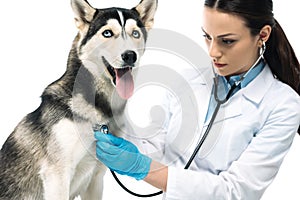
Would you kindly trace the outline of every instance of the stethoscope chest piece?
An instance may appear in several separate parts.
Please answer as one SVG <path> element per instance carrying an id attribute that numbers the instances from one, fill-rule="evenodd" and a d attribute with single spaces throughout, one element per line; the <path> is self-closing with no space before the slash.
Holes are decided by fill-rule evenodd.
<path id="1" fill-rule="evenodd" d="M 109 129 L 108 125 L 104 124 L 95 124 L 93 127 L 94 132 L 98 131 L 104 134 L 108 134 L 109 133 Z"/>

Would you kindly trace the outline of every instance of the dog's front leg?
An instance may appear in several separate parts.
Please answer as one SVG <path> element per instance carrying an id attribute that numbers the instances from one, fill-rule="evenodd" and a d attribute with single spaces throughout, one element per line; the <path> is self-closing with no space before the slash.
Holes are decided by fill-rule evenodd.
<path id="1" fill-rule="evenodd" d="M 43 184 L 44 192 L 44 200 L 69 200 L 70 182 L 70 175 L 65 171 L 67 170 L 62 170 L 62 168 L 55 166 L 52 166 L 48 167 L 43 167 L 40 173 Z"/>
<path id="2" fill-rule="evenodd" d="M 98 164 L 98 167 L 95 172 L 87 189 L 84 193 L 80 195 L 82 200 L 100 200 L 102 199 L 103 189 L 103 178 L 105 174 L 106 170 L 106 166 L 105 168 L 104 165 L 100 164 Z"/>

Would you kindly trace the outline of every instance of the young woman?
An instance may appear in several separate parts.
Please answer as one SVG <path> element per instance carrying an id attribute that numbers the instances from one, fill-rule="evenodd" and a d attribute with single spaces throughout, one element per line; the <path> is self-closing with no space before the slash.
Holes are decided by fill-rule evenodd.
<path id="1" fill-rule="evenodd" d="M 95 131 L 95 137 L 97 141 L 97 158 L 115 172 L 131 176 L 139 180 L 143 180 L 165 192 L 165 198 L 170 200 L 197 199 L 242 199 L 253 200 L 260 199 L 266 189 L 275 177 L 283 160 L 291 145 L 300 123 L 300 66 L 294 52 L 278 22 L 273 18 L 273 4 L 271 0 L 205 0 L 202 29 L 204 34 L 209 54 L 213 64 L 213 74 L 210 68 L 204 72 L 206 77 L 215 78 L 216 83 L 197 87 L 196 93 L 202 95 L 202 117 L 197 140 L 203 136 L 209 122 L 215 118 L 214 111 L 219 108 L 219 113 L 224 113 L 223 118 L 215 120 L 213 127 L 219 125 L 219 129 L 209 134 L 199 152 L 195 157 L 188 169 L 183 169 L 194 149 L 196 144 L 191 145 L 183 151 L 175 146 L 176 142 L 170 140 L 177 131 L 176 106 L 170 99 L 165 100 L 171 104 L 167 108 L 171 114 L 164 132 L 165 143 L 163 153 L 172 164 L 167 166 L 140 153 L 135 145 L 123 139 L 115 137 L 110 134 L 106 135 Z M 216 99 L 224 93 L 228 100 L 219 106 Z M 207 86 L 212 92 L 207 93 Z M 178 134 L 188 134 L 183 131 Z"/>

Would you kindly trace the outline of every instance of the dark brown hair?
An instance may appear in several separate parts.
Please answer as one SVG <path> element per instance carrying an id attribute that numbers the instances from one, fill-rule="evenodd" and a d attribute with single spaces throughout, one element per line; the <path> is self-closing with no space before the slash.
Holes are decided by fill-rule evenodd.
<path id="1" fill-rule="evenodd" d="M 259 34 L 261 30 L 265 25 L 269 25 L 272 27 L 272 31 L 268 41 L 266 43 L 267 48 L 264 57 L 269 65 L 272 72 L 280 81 L 287 84 L 295 90 L 300 95 L 300 65 L 295 53 L 278 21 L 274 18 L 273 11 L 273 0 L 205 0 L 204 6 L 217 9 L 218 11 L 236 15 L 242 18 L 246 22 L 246 26 L 249 27 L 252 35 L 255 36 Z M 300 135 L 300 126 L 298 132 Z"/>

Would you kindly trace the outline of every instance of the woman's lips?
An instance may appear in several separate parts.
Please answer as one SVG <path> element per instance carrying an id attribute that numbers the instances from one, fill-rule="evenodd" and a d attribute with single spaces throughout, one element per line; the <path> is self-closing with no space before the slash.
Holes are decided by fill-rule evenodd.
<path id="1" fill-rule="evenodd" d="M 228 64 L 215 63 L 214 62 L 215 67 L 220 68 L 222 68 L 226 66 Z"/>

